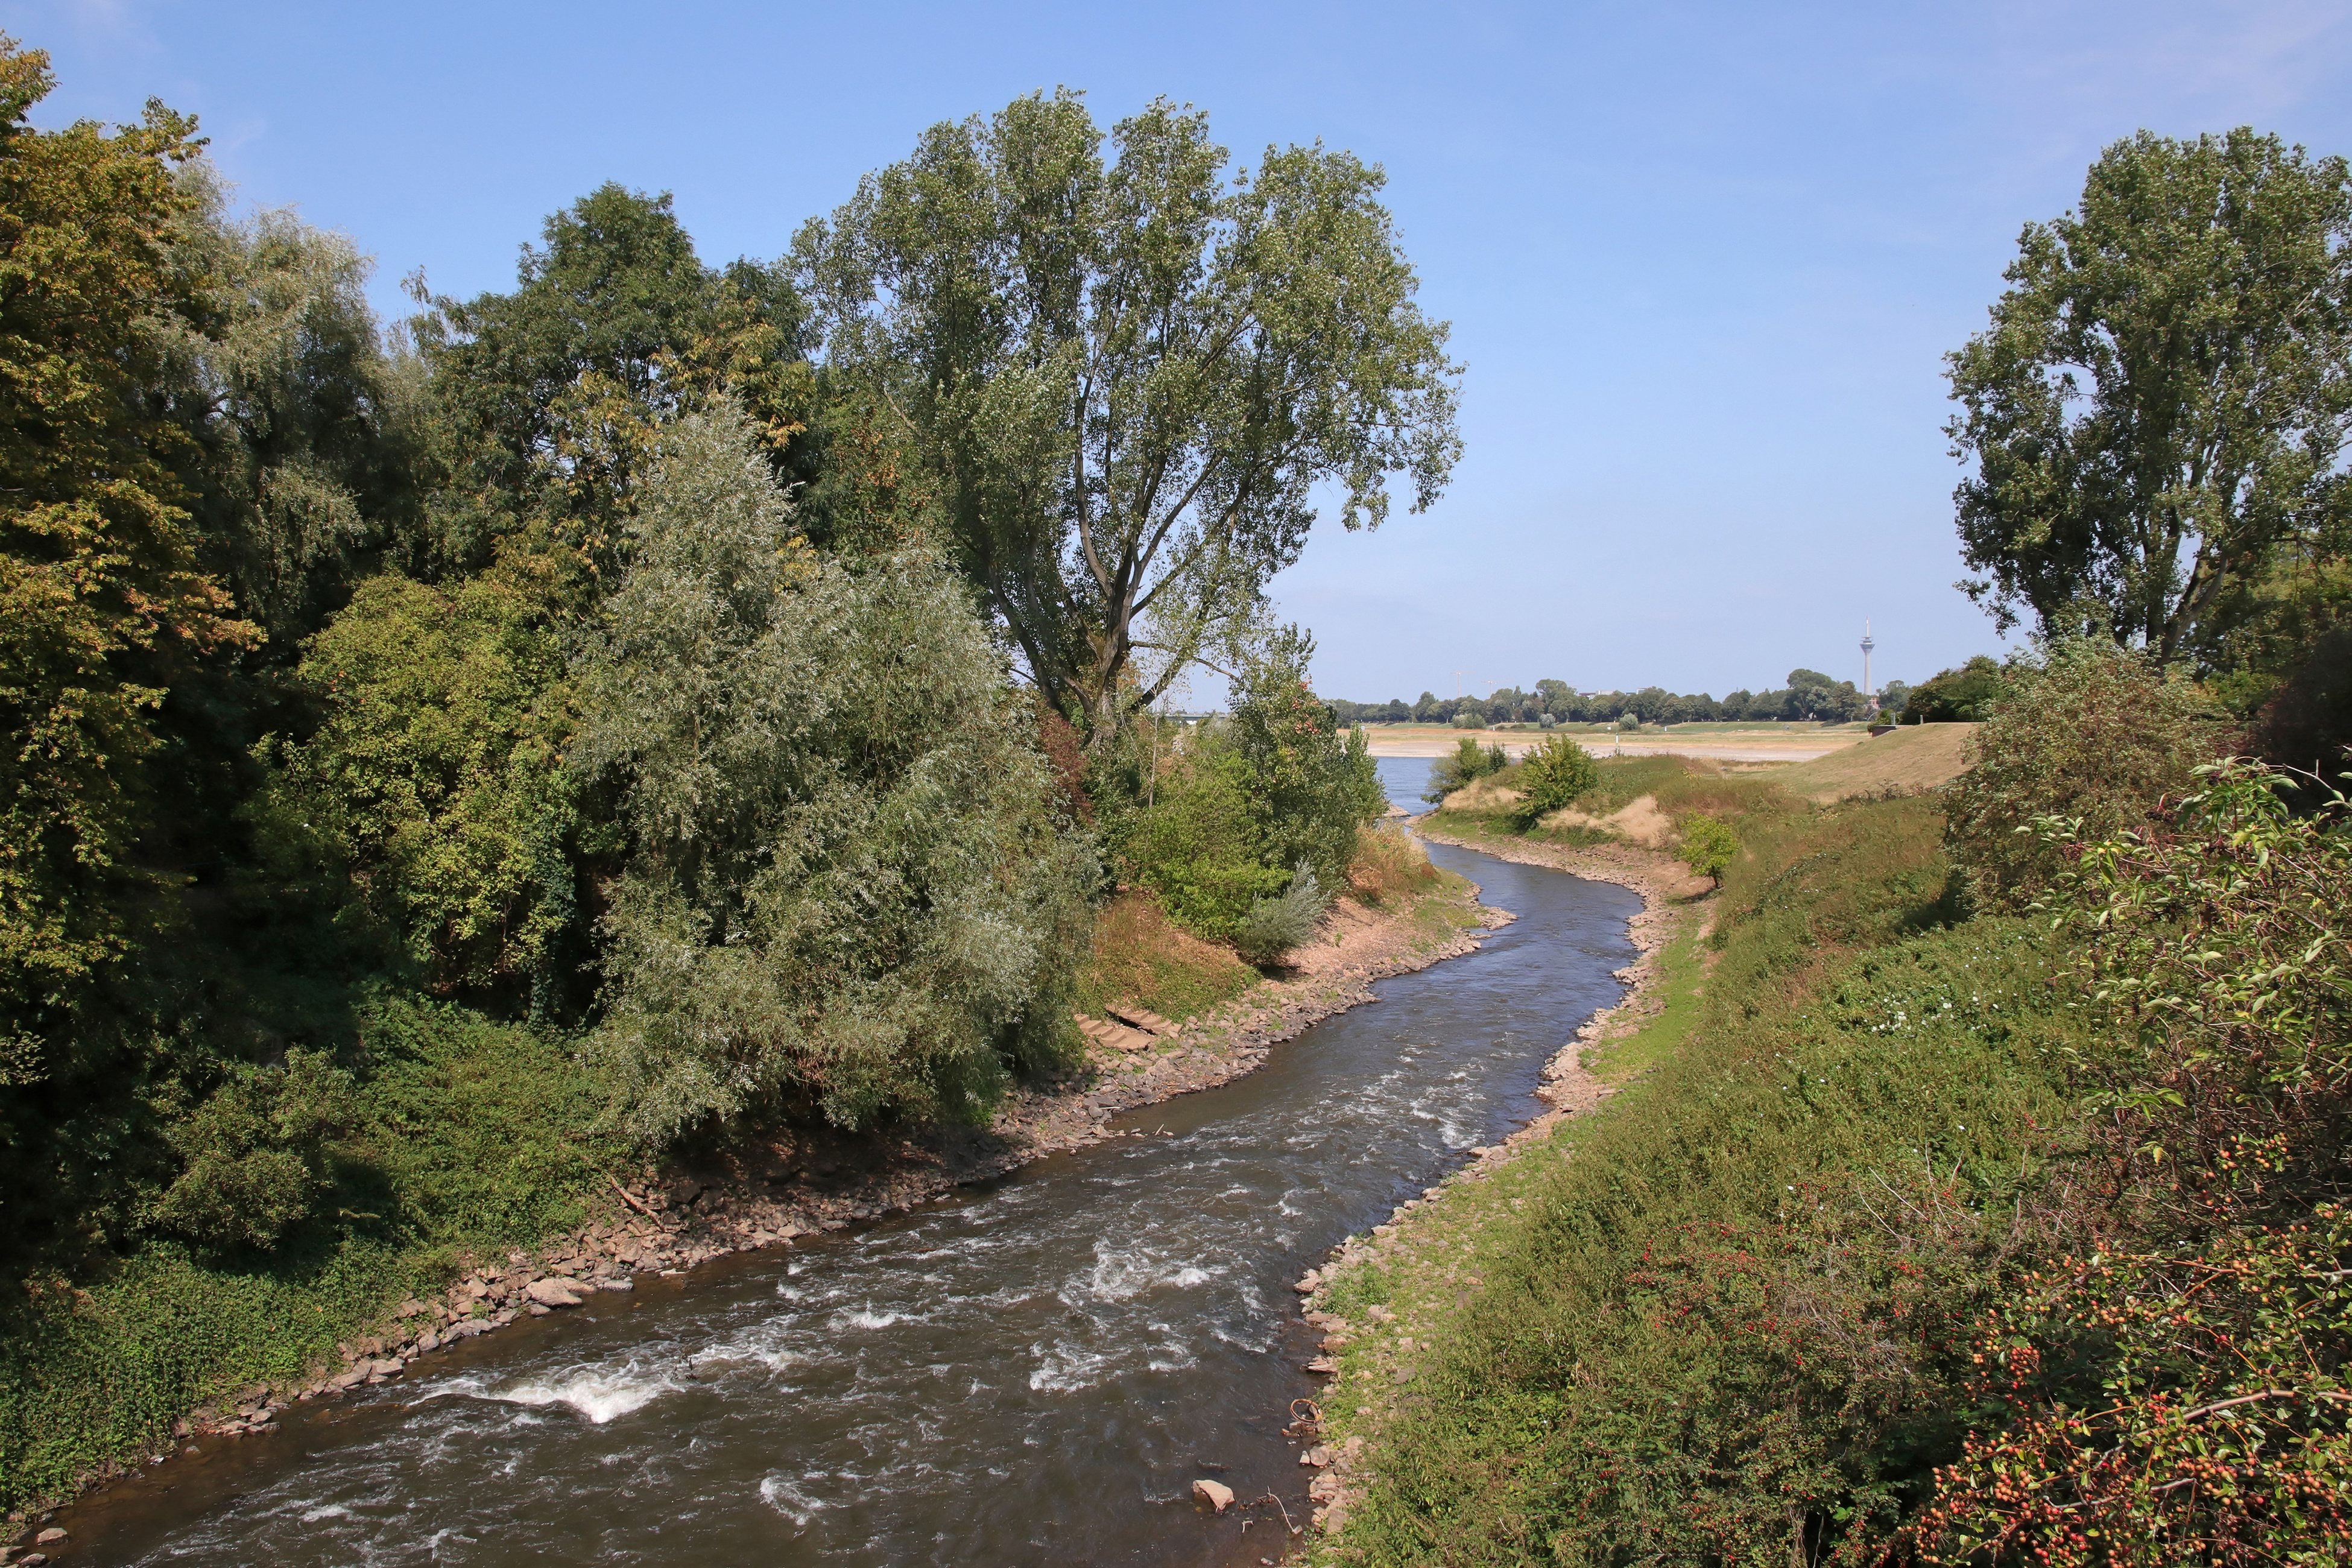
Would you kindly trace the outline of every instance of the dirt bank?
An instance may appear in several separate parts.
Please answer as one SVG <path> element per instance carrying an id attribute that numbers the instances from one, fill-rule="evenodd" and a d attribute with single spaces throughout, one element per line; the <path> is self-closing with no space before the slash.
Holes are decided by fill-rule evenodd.
<path id="1" fill-rule="evenodd" d="M 607 1210 L 583 1227 L 537 1249 L 483 1260 L 441 1294 L 400 1302 L 378 1331 L 345 1343 L 341 1363 L 295 1387 L 257 1384 L 193 1414 L 177 1436 L 266 1434 L 289 1400 L 312 1400 L 399 1376 L 416 1359 L 529 1316 L 561 1311 L 597 1290 L 629 1291 L 637 1273 L 677 1274 L 730 1253 L 772 1247 L 915 1206 L 960 1184 L 999 1174 L 1046 1154 L 1122 1135 L 1106 1127 L 1116 1114 L 1223 1083 L 1259 1066 L 1272 1047 L 1318 1021 L 1371 998 L 1370 983 L 1475 950 L 1482 936 L 1514 917 L 1479 904 L 1475 887 L 1450 878 L 1438 889 L 1381 910 L 1341 900 L 1293 965 L 1223 1005 L 1154 1037 L 1139 1051 L 1093 1046 L 1084 1065 L 1061 1079 L 1017 1090 L 988 1128 L 933 1130 L 894 1139 L 797 1129 L 717 1165 L 614 1183 Z"/>

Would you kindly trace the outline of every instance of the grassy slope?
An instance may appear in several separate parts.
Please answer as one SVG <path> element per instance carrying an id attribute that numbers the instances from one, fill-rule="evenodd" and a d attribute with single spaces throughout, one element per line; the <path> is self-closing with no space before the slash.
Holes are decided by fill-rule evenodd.
<path id="1" fill-rule="evenodd" d="M 1938 813 L 1930 800 L 1883 800 L 1821 811 L 1782 796 L 1750 795 L 1738 825 L 1748 847 L 1727 878 L 1711 976 L 1687 944 L 1664 954 L 1667 1008 L 1592 1065 L 1639 1082 L 1491 1177 L 1456 1181 L 1329 1291 L 1328 1307 L 1361 1327 L 1377 1301 L 1399 1319 L 1347 1347 L 1328 1407 L 1335 1436 L 1367 1436 L 1375 1481 L 1325 1559 L 1402 1564 L 1709 1559 L 1787 1563 L 1797 1528 L 1817 1560 L 1829 1537 L 1877 1531 L 1956 1447 L 1945 1329 L 1995 1280 L 2004 1221 L 2059 1110 L 2053 1083 L 2065 1025 L 2047 1011 L 2042 944 L 2021 925 L 1948 922 Z M 1612 792 L 1640 788 L 1688 803 L 1738 781 L 1663 782 L 1663 760 L 1617 768 Z"/>
<path id="2" fill-rule="evenodd" d="M 1958 777 L 1964 769 L 1963 752 L 1967 740 L 1980 726 L 1971 723 L 1938 723 L 1902 727 L 1851 748 L 1772 773 L 1771 781 L 1787 791 L 1823 803 L 1871 794 L 1914 792 L 1939 786 Z"/>

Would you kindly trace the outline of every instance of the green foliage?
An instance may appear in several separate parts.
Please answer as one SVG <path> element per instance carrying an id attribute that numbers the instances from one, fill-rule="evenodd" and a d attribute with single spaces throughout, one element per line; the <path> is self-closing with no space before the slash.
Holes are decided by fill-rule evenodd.
<path id="1" fill-rule="evenodd" d="M 315 1375 L 341 1342 L 377 1327 L 389 1302 L 445 1285 L 463 1257 L 534 1244 L 583 1218 L 583 1201 L 628 1154 L 612 1122 L 609 1085 L 551 1036 L 490 1022 L 459 1006 L 393 997 L 373 1010 L 365 1025 L 367 1079 L 352 1091 L 317 1057 L 305 1053 L 271 1089 L 236 1095 L 232 1137 L 302 1148 L 306 1169 L 331 1172 L 335 1184 L 270 1253 L 192 1249 L 169 1239 L 151 1241 L 79 1289 L 45 1283 L 0 1303 L 0 1503 L 63 1492 L 95 1467 L 157 1452 L 173 1420 L 202 1401 L 263 1379 L 284 1387 Z M 312 1140 L 332 1129 L 320 1164 Z"/>
<path id="2" fill-rule="evenodd" d="M 1272 964 L 1314 938 L 1327 901 L 1311 866 L 1301 859 L 1282 893 L 1253 904 L 1234 933 L 1234 946 L 1244 959 L 1257 964 Z"/>
<path id="3" fill-rule="evenodd" d="M 630 1085 L 630 1127 L 656 1143 L 751 1114 L 814 1108 L 843 1126 L 866 1126 L 887 1113 L 977 1119 L 991 1108 L 1011 1065 L 1054 1061 L 1068 1032 L 1063 998 L 1083 951 L 1093 856 L 1050 812 L 1055 793 L 1028 710 L 1008 690 L 1003 662 L 956 582 L 932 556 L 911 550 L 856 573 L 813 558 L 741 418 L 724 405 L 682 420 L 667 437 L 631 530 L 630 563 L 583 659 L 581 773 L 616 792 L 634 848 L 603 924 L 611 1008 L 597 1031 L 598 1051 Z"/>
<path id="4" fill-rule="evenodd" d="M 1676 853 L 1695 874 L 1709 878 L 1719 885 L 1723 872 L 1740 850 L 1738 836 L 1728 825 L 1713 816 L 1699 813 L 1687 817 L 1679 825 L 1683 841 Z"/>
<path id="5" fill-rule="evenodd" d="M 2320 158 L 2246 128 L 2180 142 L 2145 131 L 2108 147 L 2090 170 L 2076 210 L 2051 223 L 2027 225 L 1989 329 L 1949 357 L 1953 395 L 1963 406 L 1948 431 L 1979 471 L 1958 490 L 1959 531 L 1969 565 L 1987 575 L 1967 586 L 2005 629 L 2030 613 L 2046 636 L 2106 631 L 2169 662 L 2207 647 L 2246 606 L 2232 586 L 2260 571 L 2274 551 L 2333 533 L 2346 517 L 2338 465 L 2352 410 L 2352 173 L 2342 157 Z"/>
<path id="6" fill-rule="evenodd" d="M 1481 778 L 1498 773 L 1508 765 L 1507 754 L 1499 743 L 1482 747 L 1473 737 L 1464 736 L 1458 741 L 1454 751 L 1437 759 L 1432 765 L 1430 783 L 1422 798 L 1432 804 L 1442 804 L 1447 795 Z"/>
<path id="7" fill-rule="evenodd" d="M 402 936 L 419 967 L 435 986 L 491 995 L 526 981 L 542 1004 L 555 989 L 559 942 L 575 918 L 574 871 L 568 849 L 576 824 L 572 783 L 561 762 L 575 720 L 562 643 L 536 596 L 495 573 L 437 587 L 389 574 L 362 582 L 349 606 L 307 646 L 297 674 L 315 694 L 325 719 L 307 742 L 273 738 L 260 748 L 274 779 L 256 815 L 282 853 L 313 855 L 349 877 L 362 904 Z"/>
<path id="8" fill-rule="evenodd" d="M 330 1139 L 348 1127 L 354 1116 L 353 1085 L 350 1076 L 320 1053 L 291 1050 L 283 1067 L 247 1071 L 222 1086 L 170 1131 L 170 1142 L 184 1167 L 153 1208 L 152 1223 L 205 1247 L 268 1248 L 304 1218 L 331 1183 L 326 1150 Z"/>
<path id="9" fill-rule="evenodd" d="M 461 1005 L 395 997 L 373 1009 L 364 1033 L 370 1069 L 361 1093 L 362 1118 L 344 1145 L 345 1154 L 384 1191 L 388 1221 L 405 1243 L 416 1248 L 481 1248 L 532 1242 L 579 1222 L 583 1198 L 629 1158 L 628 1142 L 617 1126 L 619 1088 L 566 1040 L 549 1032 L 492 1022 Z"/>
<path id="10" fill-rule="evenodd" d="M 1530 826 L 1544 816 L 1568 806 L 1589 793 L 1599 782 L 1598 763 L 1580 744 L 1565 736 L 1549 736 L 1524 756 L 1512 783 L 1522 795 L 1515 813 L 1523 826 Z"/>
<path id="11" fill-rule="evenodd" d="M 2054 644 L 2040 664 L 2020 660 L 2006 674 L 2003 695 L 1969 746 L 1969 769 L 1950 787 L 1949 843 L 1970 895 L 1984 908 L 2021 908 L 2053 883 L 2065 862 L 2058 844 L 2034 827 L 2038 817 L 2063 815 L 2092 837 L 2102 837 L 2145 821 L 2165 795 L 2186 793 L 2197 765 L 2211 757 L 2219 743 L 2220 728 L 2204 700 L 2180 677 L 2161 671 L 2150 658 L 2118 647 L 2105 639 L 2080 638 Z"/>
<path id="12" fill-rule="evenodd" d="M 1167 912 L 1187 929 L 1211 939 L 1231 939 L 1252 907 L 1284 887 L 1284 872 L 1269 860 L 1262 812 L 1253 794 L 1254 772 L 1231 742 L 1229 726 L 1211 723 L 1195 731 L 1180 763 L 1159 782 L 1152 807 L 1139 814 L 1118 853 L 1130 880 L 1155 890 Z"/>
<path id="13" fill-rule="evenodd" d="M 1980 722 L 1988 718 L 2005 689 L 2001 668 L 1991 657 L 1974 656 L 1962 667 L 1944 670 L 1910 690 L 1901 714 L 1901 722 Z"/>
<path id="14" fill-rule="evenodd" d="M 129 950 L 132 904 L 154 881 L 137 863 L 136 842 L 152 810 L 149 768 L 162 742 L 155 710 L 194 656 L 254 637 L 201 561 L 201 542 L 179 504 L 186 448 L 152 393 L 178 383 L 168 352 L 174 327 L 196 310 L 168 243 L 192 205 L 171 170 L 194 154 L 194 122 L 152 103 L 142 122 L 108 137 L 88 120 L 54 132 L 33 129 L 26 116 L 53 86 L 46 55 L 0 36 L 0 716 L 9 735 L 0 763 L 0 1038 L 50 1037 L 89 982 Z"/>
<path id="15" fill-rule="evenodd" d="M 2098 1178 L 2066 1196 L 2081 1230 L 2122 1238 L 2057 1260 L 1976 1325 L 1979 1428 L 1962 1464 L 1943 1474 L 1919 1537 L 1945 1561 L 1989 1552 L 2071 1564 L 2113 1560 L 2225 1560 L 2256 1548 L 2273 1561 L 2327 1561 L 2352 1546 L 2352 1419 L 2342 1381 L 2352 1362 L 2352 1314 L 2342 1285 L 2352 1246 L 2341 1206 L 2352 1189 L 2352 946 L 2341 930 L 2342 887 L 2352 871 L 2352 833 L 2340 801 L 2313 817 L 2289 817 L 2269 775 L 2237 763 L 2215 767 L 2170 820 L 2084 845 L 2081 867 L 2057 891 L 2082 992 L 2102 1026 L 2075 1058 Z"/>
<path id="16" fill-rule="evenodd" d="M 172 337 L 171 354 L 194 394 L 180 401 L 191 416 L 189 434 L 205 455 L 188 501 L 206 539 L 207 558 L 267 637 L 263 658 L 289 659 L 347 595 L 352 580 L 387 550 L 404 550 L 419 530 L 426 487 L 435 475 L 425 385 L 413 357 L 388 355 L 364 289 L 373 267 L 346 236 L 309 227 L 289 209 L 258 211 L 240 222 L 229 216 L 227 188 L 209 164 L 198 159 L 181 167 L 177 181 L 191 207 L 174 250 L 179 268 L 197 280 L 197 308 Z"/>
<path id="17" fill-rule="evenodd" d="M 804 309 L 781 267 L 742 261 L 722 270 L 704 266 L 671 209 L 669 195 L 651 196 L 608 183 L 547 220 L 541 246 L 525 247 L 516 290 L 462 300 L 436 296 L 413 325 L 431 384 L 452 481 L 433 496 L 431 532 L 414 563 L 420 569 L 479 568 L 497 547 L 545 557 L 569 598 L 591 604 L 619 566 L 632 489 L 654 456 L 662 423 L 704 405 L 723 388 L 753 422 L 766 458 L 795 479 L 806 479 L 804 433 L 814 416 L 814 380 L 804 356 Z"/>
<path id="18" fill-rule="evenodd" d="M 1244 953 L 1277 953 L 1302 940 L 1276 941 L 1296 921 L 1261 907 L 1298 900 L 1296 868 L 1307 867 L 1318 918 L 1327 889 L 1344 887 L 1358 851 L 1360 829 L 1383 813 L 1387 805 L 1360 730 L 1343 731 L 1307 682 L 1313 640 L 1294 627 L 1278 632 L 1244 666 L 1228 719 L 1192 730 L 1173 767 L 1155 783 L 1153 800 L 1118 837 L 1117 858 L 1130 879 L 1155 890 L 1171 915 L 1199 935 L 1246 944 Z"/>
<path id="19" fill-rule="evenodd" d="M 1252 806 L 1264 832 L 1264 857 L 1276 869 L 1306 863 L 1324 888 L 1342 887 L 1357 850 L 1359 829 L 1385 812 L 1387 802 L 1360 728 L 1340 729 L 1330 709 L 1315 696 L 1307 679 L 1315 646 L 1312 637 L 1294 626 L 1279 630 L 1244 664 L 1231 710 L 1230 734 L 1234 752 L 1247 763 Z"/>
<path id="20" fill-rule="evenodd" d="M 1444 331 L 1413 303 L 1417 283 L 1378 196 L 1384 176 L 1347 153 L 1292 146 L 1228 182 L 1203 115 L 1160 100 L 1112 128 L 1113 158 L 1077 93 L 1019 98 L 992 117 L 932 126 L 907 160 L 865 177 L 855 198 L 795 242 L 804 289 L 820 308 L 829 371 L 907 424 L 910 460 L 935 491 L 934 521 L 1054 707 L 1082 721 L 1092 750 L 1107 746 L 1205 651 L 1244 647 L 1263 622 L 1263 586 L 1304 547 L 1318 483 L 1340 487 L 1345 527 L 1384 519 L 1390 474 L 1406 479 L 1417 511 L 1443 489 L 1460 448 Z"/>

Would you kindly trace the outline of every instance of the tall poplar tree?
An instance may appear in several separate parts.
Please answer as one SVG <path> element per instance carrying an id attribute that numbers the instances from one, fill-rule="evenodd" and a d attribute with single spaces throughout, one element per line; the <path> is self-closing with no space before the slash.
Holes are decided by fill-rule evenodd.
<path id="1" fill-rule="evenodd" d="M 2027 225 L 1989 328 L 1948 358 L 1952 394 L 1962 408 L 1948 427 L 1956 453 L 1978 469 L 1956 492 L 1965 560 L 1983 576 L 1962 585 L 2006 628 L 2030 614 L 2045 632 L 2080 631 L 2094 624 L 2167 661 L 2195 654 L 2223 630 L 2274 554 L 2340 531 L 2352 502 L 2340 466 L 2352 410 L 2352 174 L 2342 157 L 2316 158 L 2245 128 L 2186 142 L 2143 132 L 2108 147 L 2091 170 L 2076 210 L 2050 223 Z"/>
<path id="2" fill-rule="evenodd" d="M 1315 487 L 1335 484 L 1344 527 L 1375 526 L 1388 515 L 1390 478 L 1400 477 L 1416 511 L 1439 495 L 1461 450 L 1454 418 L 1458 370 L 1444 355 L 1446 331 L 1414 302 L 1417 282 L 1378 195 L 1385 176 L 1347 153 L 1292 146 L 1231 177 L 1202 114 L 1160 100 L 1103 135 L 1075 92 L 1020 98 L 992 117 L 933 126 L 908 160 L 871 174 L 830 222 L 812 222 L 795 245 L 803 282 L 825 335 L 824 358 L 844 396 L 863 395 L 898 432 L 946 539 L 1045 695 L 1102 746 L 1197 661 L 1236 668 L 1239 649 L 1264 631 L 1264 584 L 1297 558 L 1316 519 Z"/>

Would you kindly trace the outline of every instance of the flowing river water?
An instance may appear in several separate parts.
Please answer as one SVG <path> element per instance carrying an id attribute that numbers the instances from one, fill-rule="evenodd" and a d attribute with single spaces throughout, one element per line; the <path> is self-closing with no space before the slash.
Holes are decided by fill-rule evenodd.
<path id="1" fill-rule="evenodd" d="M 813 1563 L 1221 1564 L 1281 1558 L 1283 1519 L 1271 1502 L 1214 1517 L 1189 1499 L 1194 1478 L 1219 1479 L 1245 1501 L 1273 1494 L 1303 1523 L 1307 1472 L 1280 1432 L 1290 1399 L 1314 1392 L 1302 1363 L 1314 1352 L 1289 1284 L 1327 1251 L 1535 1113 L 1538 1070 L 1593 1011 L 1618 999 L 1638 895 L 1613 886 L 1433 846 L 1433 858 L 1480 883 L 1486 903 L 1518 914 L 1475 953 L 1374 984 L 1379 1000 L 1317 1025 L 1235 1082 L 1121 1116 L 1112 1126 L 1145 1133 L 1051 1157 L 907 1215 L 720 1263 L 470 1342 L 360 1397 L 289 1409 L 276 1435 L 208 1444 L 74 1510 L 71 1563 L 311 1565 L 690 1563 L 705 1568 Z M 1391 794 L 1411 802 L 1428 764 L 1397 758 L 1381 766 Z"/>

